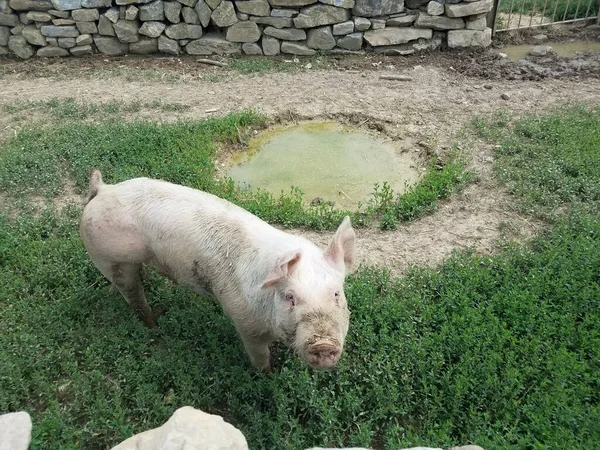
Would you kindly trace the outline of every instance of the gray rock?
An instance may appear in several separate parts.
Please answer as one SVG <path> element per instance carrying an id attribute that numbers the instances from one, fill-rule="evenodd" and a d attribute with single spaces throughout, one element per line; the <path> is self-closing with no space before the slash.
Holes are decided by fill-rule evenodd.
<path id="1" fill-rule="evenodd" d="M 368 30 L 371 26 L 371 22 L 369 19 L 361 17 L 354 17 L 353 20 L 354 20 L 355 30 L 358 31 L 364 31 Z"/>
<path id="2" fill-rule="evenodd" d="M 540 44 L 544 42 L 548 39 L 548 36 L 544 34 L 538 34 L 534 36 L 532 36 L 531 40 L 536 44 Z"/>
<path id="3" fill-rule="evenodd" d="M 529 55 L 534 56 L 546 56 L 549 52 L 553 51 L 551 46 L 544 46 L 538 45 L 540 46 L 534 46 L 530 49 L 529 54 Z"/>
<path id="4" fill-rule="evenodd" d="M 9 5 L 9 0 L 0 0 L 0 12 L 6 13 L 8 14 L 13 12 L 12 8 Z"/>
<path id="5" fill-rule="evenodd" d="M 274 56 L 280 54 L 280 41 L 273 37 L 267 35 L 263 35 L 261 42 L 264 55 L 269 56 Z"/>
<path id="6" fill-rule="evenodd" d="M 333 25 L 333 35 L 346 35 L 354 32 L 354 22 L 352 21 L 347 21 L 345 22 Z"/>
<path id="7" fill-rule="evenodd" d="M 386 22 L 386 26 L 397 27 L 404 27 L 409 26 L 413 24 L 417 18 L 417 14 L 409 14 L 407 15 L 401 16 L 389 19 Z"/>
<path id="8" fill-rule="evenodd" d="M 336 43 L 335 39 L 332 34 L 331 26 L 324 26 L 326 27 L 321 27 L 308 30 L 306 43 L 308 47 L 315 49 L 324 50 L 329 50 L 335 47 Z"/>
<path id="9" fill-rule="evenodd" d="M 0 46 L 6 47 L 8 46 L 8 42 L 10 35 L 10 30 L 8 27 L 0 26 Z M 45 44 L 45 40 L 44 38 L 44 42 Z"/>
<path id="10" fill-rule="evenodd" d="M 128 44 L 120 42 L 117 38 L 113 37 L 108 37 L 95 35 L 94 38 L 94 42 L 99 52 L 108 55 L 123 55 L 127 53 L 129 48 Z"/>
<path id="11" fill-rule="evenodd" d="M 177 0 L 185 6 L 193 8 L 195 7 L 198 1 L 199 0 Z"/>
<path id="12" fill-rule="evenodd" d="M 125 16 L 125 20 L 133 21 L 137 18 L 139 13 L 139 9 L 133 5 L 130 5 L 126 10 Z"/>
<path id="13" fill-rule="evenodd" d="M 233 25 L 227 29 L 226 39 L 232 42 L 251 43 L 256 42 L 260 39 L 261 35 L 260 29 L 256 23 L 249 21 L 245 21 L 243 22 L 238 22 Z"/>
<path id="14" fill-rule="evenodd" d="M 78 31 L 82 34 L 97 34 L 98 32 L 97 26 L 95 22 L 77 22 L 76 24 Z"/>
<path id="15" fill-rule="evenodd" d="M 79 32 L 75 26 L 63 26 L 45 25 L 41 27 L 41 32 L 43 36 L 50 37 L 75 37 L 79 36 Z"/>
<path id="16" fill-rule="evenodd" d="M 295 16 L 299 13 L 297 10 L 287 9 L 272 9 L 270 15 L 273 17 L 287 18 L 291 18 Z"/>
<path id="17" fill-rule="evenodd" d="M 60 57 L 69 56 L 69 52 L 66 48 L 47 46 L 38 49 L 37 54 L 38 57 Z"/>
<path id="18" fill-rule="evenodd" d="M 224 0 L 217 8 L 213 10 L 211 17 L 214 24 L 219 27 L 228 27 L 232 25 L 238 21 L 234 7 L 231 1 Z"/>
<path id="19" fill-rule="evenodd" d="M 35 11 L 31 11 L 26 14 L 27 19 L 34 22 L 43 23 L 52 21 L 52 17 L 49 13 L 45 12 Z"/>
<path id="20" fill-rule="evenodd" d="M 111 23 L 116 24 L 119 19 L 119 9 L 115 8 L 109 8 L 104 15 Z"/>
<path id="21" fill-rule="evenodd" d="M 83 34 L 76 38 L 76 45 L 79 46 L 90 45 L 93 43 L 93 39 L 91 35 L 87 34 Z"/>
<path id="22" fill-rule="evenodd" d="M 443 4 L 436 1 L 430 1 L 427 5 L 427 14 L 434 16 L 438 16 L 443 14 L 444 12 L 444 6 Z"/>
<path id="23" fill-rule="evenodd" d="M 32 57 L 34 53 L 33 47 L 27 43 L 26 39 L 22 36 L 11 36 L 9 39 L 8 46 L 11 51 L 21 59 L 28 59 Z"/>
<path id="24" fill-rule="evenodd" d="M 177 2 L 164 2 L 164 15 L 168 21 L 175 24 L 180 23 L 181 19 L 180 18 L 180 14 L 182 9 L 182 5 Z"/>
<path id="25" fill-rule="evenodd" d="M 220 4 L 222 0 L 205 0 L 208 5 L 211 9 L 212 10 L 216 9 Z"/>
<path id="26" fill-rule="evenodd" d="M 316 50 L 310 48 L 300 43 L 296 42 L 289 42 L 285 41 L 281 43 L 281 52 L 283 53 L 301 56 L 312 56 L 316 54 Z"/>
<path id="27" fill-rule="evenodd" d="M 374 47 L 381 46 L 385 46 L 403 44 L 420 38 L 431 39 L 433 35 L 433 31 L 430 29 L 402 28 L 391 27 L 379 30 L 370 30 L 364 33 L 364 38 L 368 44 Z"/>
<path id="28" fill-rule="evenodd" d="M 451 5 L 445 5 L 445 11 L 447 16 L 452 18 L 470 16 L 488 12 L 492 9 L 494 0 L 480 0 L 470 3 L 462 3 Z"/>
<path id="29" fill-rule="evenodd" d="M 195 25 L 199 25 L 200 21 L 195 9 L 186 6 L 182 8 L 182 16 L 185 23 Z"/>
<path id="30" fill-rule="evenodd" d="M 249 19 L 249 15 L 245 13 L 237 12 L 236 15 L 238 19 L 238 20 L 243 21 L 247 21 Z"/>
<path id="31" fill-rule="evenodd" d="M 13 27 L 18 25 L 19 23 L 19 18 L 17 15 L 13 14 L 0 13 L 0 26 L 4 26 Z"/>
<path id="32" fill-rule="evenodd" d="M 77 22 L 88 22 L 98 20 L 100 15 L 98 9 L 79 9 L 77 10 L 73 10 L 71 14 L 73 20 Z M 133 20 L 132 18 L 128 20 Z"/>
<path id="33" fill-rule="evenodd" d="M 227 41 L 222 35 L 211 33 L 200 39 L 192 41 L 187 45 L 186 50 L 188 54 L 197 55 L 226 54 L 241 54 L 241 44 Z"/>
<path id="34" fill-rule="evenodd" d="M 11 34 L 14 35 L 21 35 L 23 28 L 24 30 L 25 25 L 21 24 L 18 24 L 18 25 L 12 28 L 11 30 Z"/>
<path id="35" fill-rule="evenodd" d="M 236 1 L 235 5 L 240 12 L 251 15 L 258 16 L 269 16 L 271 9 L 269 3 L 265 0 L 251 0 L 247 1 Z"/>
<path id="36" fill-rule="evenodd" d="M 122 43 L 131 43 L 139 41 L 139 23 L 136 21 L 119 20 L 113 27 L 117 37 Z"/>
<path id="37" fill-rule="evenodd" d="M 109 0 L 82 0 L 81 5 L 84 8 L 99 8 L 110 7 L 113 1 Z"/>
<path id="38" fill-rule="evenodd" d="M 164 4 L 162 0 L 158 0 L 151 3 L 141 6 L 140 9 L 139 17 L 141 21 L 160 21 L 164 20 Z"/>
<path id="39" fill-rule="evenodd" d="M 65 11 L 68 10 L 76 10 L 81 8 L 82 6 L 81 4 L 82 0 L 51 0 L 54 9 Z"/>
<path id="40" fill-rule="evenodd" d="M 58 46 L 59 47 L 68 49 L 76 46 L 76 39 L 74 38 L 58 38 L 57 42 Z"/>
<path id="41" fill-rule="evenodd" d="M 151 38 L 157 38 L 162 34 L 166 27 L 165 23 L 154 21 L 150 21 L 148 22 L 144 22 L 139 30 L 139 34 L 147 36 Z"/>
<path id="42" fill-rule="evenodd" d="M 374 30 L 384 29 L 386 26 L 386 20 L 382 19 L 371 19 L 371 29 Z"/>
<path id="43" fill-rule="evenodd" d="M 200 25 L 194 25 L 182 23 L 171 25 L 166 27 L 165 31 L 165 35 L 170 38 L 175 40 L 186 39 L 197 39 L 202 36 L 203 30 Z"/>
<path id="44" fill-rule="evenodd" d="M 317 0 L 321 3 L 348 9 L 353 9 L 355 6 L 355 0 Z"/>
<path id="45" fill-rule="evenodd" d="M 166 54 L 175 55 L 179 55 L 181 51 L 179 44 L 176 40 L 170 39 L 162 34 L 158 39 L 158 48 L 159 52 Z"/>
<path id="46" fill-rule="evenodd" d="M 46 46 L 46 39 L 35 25 L 28 25 L 23 28 L 21 35 L 26 39 L 29 44 L 39 46 Z M 0 41 L 0 45 L 4 45 L 1 43 Z"/>
<path id="47" fill-rule="evenodd" d="M 329 5 L 320 4 L 316 5 L 310 6 L 302 9 L 300 14 L 292 20 L 297 28 L 312 28 L 320 26 L 344 22 L 349 20 L 351 15 L 349 10 L 335 7 Z"/>
<path id="48" fill-rule="evenodd" d="M 3 450 L 27 450 L 31 441 L 31 436 L 32 424 L 30 416 L 27 412 L 20 412 L 5 414 L 0 416 L 0 447 Z"/>
<path id="49" fill-rule="evenodd" d="M 243 44 L 242 45 L 242 50 L 244 54 L 249 55 L 263 55 L 263 53 L 261 47 L 256 43 L 245 43 Z"/>
<path id="50" fill-rule="evenodd" d="M 56 47 L 58 46 L 58 38 L 53 38 L 47 37 L 46 40 L 47 45 L 53 46 Z"/>
<path id="51" fill-rule="evenodd" d="M 353 33 L 338 39 L 337 44 L 338 47 L 348 50 L 357 51 L 361 49 L 363 45 L 363 33 Z"/>
<path id="52" fill-rule="evenodd" d="M 27 17 L 27 13 L 19 13 L 17 17 L 19 18 L 20 23 L 25 24 L 23 25 L 28 25 L 34 22 Z"/>
<path id="53" fill-rule="evenodd" d="M 62 11 L 54 10 L 50 9 L 52 10 L 48 10 L 48 13 L 55 17 L 57 17 L 63 19 L 67 19 L 71 16 L 70 15 L 69 11 Z"/>
<path id="54" fill-rule="evenodd" d="M 1 46 L 0 47 L 0 56 L 4 56 L 9 54 L 9 49 L 7 47 Z"/>
<path id="55" fill-rule="evenodd" d="M 272 27 L 268 27 L 264 29 L 263 33 L 268 36 L 283 40 L 290 41 L 301 41 L 306 40 L 307 36 L 305 31 L 300 29 L 290 28 L 279 29 Z"/>
<path id="56" fill-rule="evenodd" d="M 483 31 L 473 30 L 452 30 L 448 31 L 447 39 L 448 41 L 448 47 L 452 48 L 469 47 L 488 47 L 491 43 L 491 28 L 487 28 Z"/>
<path id="57" fill-rule="evenodd" d="M 82 46 L 77 46 L 70 49 L 71 56 L 72 55 L 76 57 L 80 56 L 89 55 L 93 53 L 92 46 L 90 45 L 80 45 Z"/>
<path id="58" fill-rule="evenodd" d="M 272 7 L 281 7 L 288 8 L 300 7 L 310 5 L 315 3 L 319 0 L 268 0 Z"/>
<path id="59" fill-rule="evenodd" d="M 256 23 L 271 26 L 277 28 L 287 28 L 293 26 L 293 22 L 291 18 L 275 17 L 251 17 L 250 20 Z"/>
<path id="60" fill-rule="evenodd" d="M 151 2 L 153 0 L 115 0 L 116 5 L 125 6 L 132 4 L 143 4 Z"/>
<path id="61" fill-rule="evenodd" d="M 475 30 L 484 31 L 487 26 L 487 21 L 485 17 L 481 17 L 474 20 L 470 20 L 466 22 L 466 29 L 471 30 Z"/>
<path id="62" fill-rule="evenodd" d="M 153 54 L 158 52 L 158 40 L 155 38 L 141 38 L 138 42 L 130 44 L 130 48 L 129 49 L 130 53 L 135 54 Z"/>
<path id="63" fill-rule="evenodd" d="M 113 27 L 113 23 L 104 15 L 100 17 L 98 25 L 98 32 L 100 35 L 107 36 L 115 36 L 115 32 Z"/>
<path id="64" fill-rule="evenodd" d="M 405 0 L 405 6 L 410 9 L 417 10 L 426 5 L 429 1 L 430 0 Z M 447 5 L 451 1 L 445 0 L 444 1 Z M 462 0 L 457 0 L 460 1 Z"/>
<path id="65" fill-rule="evenodd" d="M 415 26 L 421 28 L 430 28 L 436 30 L 452 30 L 461 29 L 465 27 L 465 21 L 461 18 L 451 18 L 443 16 L 432 16 L 424 13 L 420 13 L 415 23 Z"/>
<path id="66" fill-rule="evenodd" d="M 195 7 L 196 14 L 198 15 L 201 25 L 206 28 L 210 24 L 210 20 L 212 13 L 212 11 L 208 5 L 202 0 L 200 0 Z"/>
<path id="67" fill-rule="evenodd" d="M 178 409 L 165 424 L 158 428 L 141 433 L 130 438 L 113 448 L 112 450 L 132 450 L 153 448 L 160 449 L 195 449 L 210 450 L 214 449 L 231 450 L 248 450 L 248 445 L 242 433 L 219 416 L 211 415 L 190 407 L 184 407 Z"/>
<path id="68" fill-rule="evenodd" d="M 356 4 L 352 11 L 353 15 L 371 17 L 381 16 L 403 12 L 404 10 L 404 0 L 356 0 Z"/>
<path id="69" fill-rule="evenodd" d="M 54 9 L 52 2 L 49 0 L 9 0 L 9 7 L 14 10 L 19 11 L 46 11 Z"/>
<path id="70" fill-rule="evenodd" d="M 432 39 L 423 39 L 421 38 L 411 44 L 413 49 L 417 51 L 430 50 L 434 50 L 440 47 L 442 43 L 442 39 L 445 35 L 445 33 L 440 31 L 434 31 Z"/>
<path id="71" fill-rule="evenodd" d="M 76 23 L 74 20 L 70 19 L 53 19 L 52 22 L 53 25 L 60 26 L 71 25 L 75 25 Z"/>

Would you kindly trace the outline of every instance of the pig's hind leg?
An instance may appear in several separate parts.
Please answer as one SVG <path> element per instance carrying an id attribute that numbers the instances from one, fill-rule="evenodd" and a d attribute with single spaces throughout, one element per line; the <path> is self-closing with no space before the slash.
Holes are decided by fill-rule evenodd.
<path id="1" fill-rule="evenodd" d="M 114 284 L 141 321 L 150 328 L 156 328 L 154 316 L 150 307 L 147 303 L 142 283 L 141 274 L 142 264 L 118 262 L 120 263 L 107 263 L 97 264 L 102 273 Z"/>

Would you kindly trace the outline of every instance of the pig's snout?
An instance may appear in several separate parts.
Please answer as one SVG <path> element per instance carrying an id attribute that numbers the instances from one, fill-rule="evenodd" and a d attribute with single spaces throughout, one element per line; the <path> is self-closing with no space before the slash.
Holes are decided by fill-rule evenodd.
<path id="1" fill-rule="evenodd" d="M 321 340 L 309 345 L 307 349 L 307 359 L 309 364 L 313 367 L 323 369 L 330 368 L 336 365 L 340 358 L 341 354 L 341 347 L 329 341 Z"/>

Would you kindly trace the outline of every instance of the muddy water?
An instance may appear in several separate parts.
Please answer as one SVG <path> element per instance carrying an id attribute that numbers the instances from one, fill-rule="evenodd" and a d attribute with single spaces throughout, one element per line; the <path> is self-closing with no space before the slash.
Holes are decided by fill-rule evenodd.
<path id="1" fill-rule="evenodd" d="M 600 53 L 600 42 L 578 41 L 563 43 L 546 43 L 541 45 L 549 45 L 557 55 L 564 57 L 572 57 L 577 52 L 585 53 L 586 52 Z M 533 45 L 515 45 L 502 48 L 502 52 L 507 54 L 510 60 L 517 61 L 527 57 Z"/>
<path id="2" fill-rule="evenodd" d="M 390 142 L 375 139 L 369 135 L 348 129 L 335 123 L 307 123 L 289 127 L 279 127 L 264 133 L 252 141 L 248 151 L 240 155 L 227 174 L 243 188 L 262 188 L 278 196 L 282 191 L 289 193 L 291 186 L 301 188 L 306 203 L 318 197 L 326 201 L 333 201 L 339 208 L 355 208 L 359 202 L 364 202 L 370 198 L 375 183 L 388 182 L 396 192 L 402 192 L 419 177 L 417 152 L 400 153 Z"/>

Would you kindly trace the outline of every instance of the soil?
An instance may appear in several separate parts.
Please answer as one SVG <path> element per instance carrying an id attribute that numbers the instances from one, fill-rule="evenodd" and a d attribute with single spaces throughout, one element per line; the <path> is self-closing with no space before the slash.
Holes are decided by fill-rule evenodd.
<path id="1" fill-rule="evenodd" d="M 444 51 L 407 57 L 357 56 L 324 59 L 317 69 L 249 75 L 204 65 L 193 58 L 92 58 L 19 62 L 0 59 L 2 94 L 0 105 L 0 137 L 12 134 L 27 121 L 16 122 L 2 105 L 21 101 L 74 98 L 83 103 L 117 101 L 154 100 L 189 105 L 185 111 L 142 110 L 131 117 L 165 121 L 187 118 L 195 119 L 250 108 L 266 113 L 275 121 L 334 118 L 368 127 L 395 139 L 404 150 L 443 153 L 455 143 L 471 156 L 479 181 L 441 204 L 434 214 L 387 232 L 371 229 L 357 231 L 357 255 L 360 263 L 379 264 L 400 275 L 409 265 L 436 265 L 456 249 L 471 248 L 482 254 L 491 254 L 502 239 L 526 239 L 540 232 L 544 225 L 515 213 L 514 200 L 498 184 L 493 175 L 493 146 L 478 139 L 470 126 L 473 117 L 508 111 L 513 118 L 534 112 L 541 112 L 576 102 L 592 105 L 600 105 L 600 55 L 578 56 L 571 59 L 554 57 L 536 58 L 532 65 L 515 63 L 498 57 L 496 48 L 483 51 L 454 52 Z M 292 229 L 324 246 L 332 234 Z M 411 75 L 412 81 L 381 80 L 381 74 Z M 281 64 L 306 65 L 304 60 Z M 152 70 L 152 76 L 143 75 Z"/>

